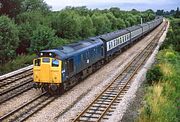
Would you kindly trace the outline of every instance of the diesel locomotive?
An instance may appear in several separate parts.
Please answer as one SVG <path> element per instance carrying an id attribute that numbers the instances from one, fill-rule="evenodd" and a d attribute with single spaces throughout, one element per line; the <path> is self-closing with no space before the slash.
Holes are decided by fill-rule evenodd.
<path id="1" fill-rule="evenodd" d="M 94 37 L 91 37 L 85 40 L 59 47 L 49 50 L 43 50 L 39 52 L 37 58 L 33 60 L 33 84 L 34 88 L 42 89 L 51 93 L 62 93 L 67 90 L 98 69 L 107 62 L 111 60 L 114 56 L 122 52 L 126 48 L 134 44 L 135 42 L 161 24 L 163 20 L 163 17 L 156 17 L 154 20 L 149 22 L 119 30 L 109 33 Z"/>

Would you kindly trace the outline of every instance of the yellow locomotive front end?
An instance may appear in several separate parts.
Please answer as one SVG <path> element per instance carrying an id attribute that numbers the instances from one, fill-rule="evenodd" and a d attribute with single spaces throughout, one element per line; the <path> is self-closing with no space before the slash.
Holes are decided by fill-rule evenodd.
<path id="1" fill-rule="evenodd" d="M 46 91 L 54 92 L 58 90 L 58 86 L 59 88 L 62 82 L 61 73 L 62 61 L 54 58 L 48 57 L 40 57 L 38 58 L 33 60 L 33 82 L 34 82 L 33 86 L 36 88 L 40 88 Z"/>

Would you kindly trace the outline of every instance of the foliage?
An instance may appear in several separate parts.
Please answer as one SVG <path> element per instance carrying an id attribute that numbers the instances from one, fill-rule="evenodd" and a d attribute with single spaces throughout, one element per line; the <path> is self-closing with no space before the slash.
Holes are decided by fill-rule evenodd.
<path id="1" fill-rule="evenodd" d="M 70 39 L 76 38 L 80 35 L 77 34 L 80 32 L 80 24 L 81 26 L 80 22 L 79 15 L 71 11 L 63 11 L 58 13 L 57 13 L 53 16 L 52 21 L 52 28 L 56 30 L 57 31 L 56 33 L 58 37 Z"/>
<path id="2" fill-rule="evenodd" d="M 111 24 L 108 18 L 105 14 L 101 15 L 93 14 L 92 17 L 93 24 L 96 28 L 96 32 L 95 33 L 96 35 L 103 34 L 109 32 L 110 32 Z"/>
<path id="3" fill-rule="evenodd" d="M 25 22 L 27 23 L 23 23 L 19 25 L 19 37 L 20 41 L 17 50 L 16 48 L 16 52 L 17 54 L 28 53 L 28 50 L 27 50 L 30 46 L 31 40 L 33 29 L 31 25 L 29 24 L 31 23 Z"/>
<path id="4" fill-rule="evenodd" d="M 56 37 L 55 36 L 55 31 L 53 29 L 43 25 L 39 25 L 36 30 L 33 31 L 32 38 L 31 42 L 30 49 L 31 52 L 35 51 L 39 51 L 45 49 L 49 49 L 52 45 L 52 44 Z"/>
<path id="5" fill-rule="evenodd" d="M 44 1 L 45 0 L 24 0 L 21 2 L 21 6 L 22 12 L 33 11 L 40 11 L 44 13 L 45 13 L 49 12 L 50 6 L 47 5 Z"/>
<path id="6" fill-rule="evenodd" d="M 162 71 L 161 71 L 159 66 L 155 66 L 149 70 L 148 71 L 146 75 L 147 82 L 152 85 L 153 83 L 157 82 L 161 79 L 162 75 Z"/>
<path id="7" fill-rule="evenodd" d="M 0 43 L 1 47 L 0 52 L 0 64 L 5 62 L 13 58 L 14 56 L 15 58 L 15 51 L 18 46 L 19 39 L 18 36 L 18 30 L 17 25 L 14 23 L 15 22 L 6 16 L 0 16 Z"/>
<path id="8" fill-rule="evenodd" d="M 150 76 L 149 74 L 149 78 L 153 78 L 159 82 L 157 83 L 152 85 L 147 88 L 145 98 L 145 104 L 141 109 L 141 111 L 138 120 L 140 122 L 177 122 L 180 120 L 179 116 L 180 116 L 179 106 L 180 90 L 179 92 L 180 86 L 180 53 L 176 51 L 172 50 L 177 48 L 172 48 L 178 43 L 172 43 L 171 46 L 163 47 L 163 50 L 160 51 L 157 56 L 158 62 L 155 67 L 159 67 L 158 70 L 160 70 L 162 74 L 162 76 L 160 79 L 156 79 L 155 76 L 154 77 L 155 72 L 151 77 Z M 168 41 L 171 37 L 171 34 L 168 34 L 167 37 Z M 174 35 L 173 39 L 174 38 L 177 38 L 178 35 Z M 171 25 L 175 24 L 174 21 L 170 21 L 173 23 Z M 155 68 L 153 66 L 153 68 L 149 70 L 151 71 Z M 171 27 L 169 31 L 172 31 Z M 166 39 L 165 42 L 167 41 Z"/>
<path id="9" fill-rule="evenodd" d="M 176 10 L 165 11 L 163 10 L 158 10 L 156 11 L 156 15 L 168 17 L 169 19 L 169 17 L 180 18 L 180 13 L 179 8 L 178 6 Z"/>
<path id="10" fill-rule="evenodd" d="M 161 47 L 160 49 L 165 49 L 171 46 L 171 48 L 179 52 L 180 52 L 180 33 L 179 35 L 180 31 L 180 27 L 179 29 L 180 23 L 180 19 L 172 19 L 171 21 L 171 25 L 169 30 L 167 34 L 167 37 L 165 41 Z"/>
<path id="11" fill-rule="evenodd" d="M 122 29 L 126 27 L 126 23 L 120 18 L 118 18 L 117 21 L 117 27 L 118 29 Z M 128 23 L 128 25 L 129 25 L 129 24 Z M 127 25 L 127 27 L 128 27 L 128 26 Z"/>
<path id="12" fill-rule="evenodd" d="M 7 15 L 12 18 L 16 18 L 17 15 L 24 12 L 36 11 L 40 11 L 44 13 L 48 13 L 50 8 L 44 1 L 45 0 L 2 0 L 0 1 L 2 8 L 0 10 L 0 15 Z"/>
<path id="13" fill-rule="evenodd" d="M 32 64 L 32 60 L 37 56 L 35 55 L 18 55 L 16 58 L 10 61 L 3 65 L 0 65 L 0 75 L 4 74 L 8 72 L 9 72 L 19 69 L 19 68 L 27 66 Z"/>
<path id="14" fill-rule="evenodd" d="M 0 15 L 6 15 L 12 18 L 15 17 L 17 17 L 15 16 L 21 12 L 21 4 L 22 0 L 1 0 L 0 3 L 1 4 Z"/>
<path id="15" fill-rule="evenodd" d="M 81 17 L 81 25 L 80 34 L 79 35 L 83 38 L 87 38 L 87 37 L 95 35 L 95 29 L 93 25 L 92 18 L 91 20 L 90 16 L 86 16 L 88 17 Z"/>

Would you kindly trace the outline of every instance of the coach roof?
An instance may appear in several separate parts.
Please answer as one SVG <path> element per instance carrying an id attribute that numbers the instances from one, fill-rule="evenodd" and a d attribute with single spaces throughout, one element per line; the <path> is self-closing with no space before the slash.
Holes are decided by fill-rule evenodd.
<path id="1" fill-rule="evenodd" d="M 101 35 L 98 37 L 106 41 L 110 41 L 111 40 L 119 37 L 125 34 L 129 33 L 130 32 L 124 29 L 122 30 L 120 30 L 113 32 Z"/>

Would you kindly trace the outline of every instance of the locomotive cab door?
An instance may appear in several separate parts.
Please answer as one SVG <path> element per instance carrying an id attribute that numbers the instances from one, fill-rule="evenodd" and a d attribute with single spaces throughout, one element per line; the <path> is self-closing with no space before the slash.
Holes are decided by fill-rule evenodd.
<path id="1" fill-rule="evenodd" d="M 68 75 L 70 77 L 73 75 L 74 71 L 74 60 L 71 58 L 66 61 Z"/>

